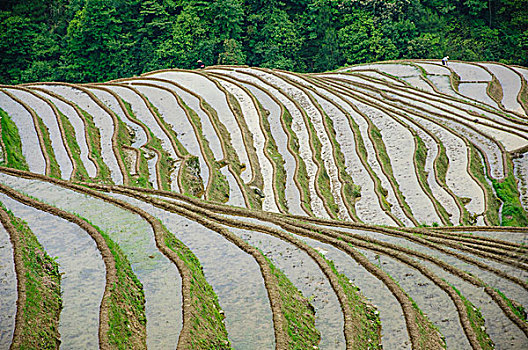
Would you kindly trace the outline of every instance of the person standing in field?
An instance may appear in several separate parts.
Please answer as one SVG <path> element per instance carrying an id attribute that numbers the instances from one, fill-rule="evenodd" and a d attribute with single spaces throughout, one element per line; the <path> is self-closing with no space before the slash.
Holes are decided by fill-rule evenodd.
<path id="1" fill-rule="evenodd" d="M 442 65 L 447 66 L 448 64 L 449 56 L 445 56 L 442 60 Z"/>

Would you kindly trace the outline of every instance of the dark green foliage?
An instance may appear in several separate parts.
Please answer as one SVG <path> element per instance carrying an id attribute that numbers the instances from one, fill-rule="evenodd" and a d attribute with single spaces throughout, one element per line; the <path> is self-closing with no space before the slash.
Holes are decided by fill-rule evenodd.
<path id="1" fill-rule="evenodd" d="M 449 54 L 452 59 L 471 60 L 492 60 L 528 66 L 528 19 L 525 0 L 500 0 L 490 1 L 468 0 L 304 0 L 300 1 L 220 0 L 211 1 L 197 0 L 8 0 L 0 2 L 0 83 L 16 83 L 41 80 L 57 80 L 82 82 L 99 81 L 132 75 L 161 68 L 194 68 L 196 60 L 201 59 L 206 64 L 242 64 L 299 71 L 325 71 L 347 64 L 404 58 L 437 58 Z"/>

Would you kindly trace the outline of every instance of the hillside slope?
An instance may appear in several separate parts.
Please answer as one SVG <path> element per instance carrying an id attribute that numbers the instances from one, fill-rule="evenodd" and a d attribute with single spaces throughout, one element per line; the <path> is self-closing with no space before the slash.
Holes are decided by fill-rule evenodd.
<path id="1" fill-rule="evenodd" d="M 16 269 L 5 276 L 21 276 L 19 251 L 26 231 L 8 224 L 16 218 L 25 219 L 41 250 L 56 256 L 61 274 L 78 276 L 80 265 L 98 266 L 91 274 L 98 287 L 85 293 L 67 278 L 61 283 L 63 310 L 55 319 L 63 346 L 85 347 L 97 340 L 101 348 L 119 348 L 127 344 L 139 348 L 273 348 L 378 348 L 399 349 L 527 347 L 528 329 L 524 308 L 528 303 L 526 239 L 528 232 L 528 68 L 485 62 L 450 62 L 447 67 L 434 60 L 375 62 L 317 74 L 302 74 L 242 66 L 215 66 L 200 70 L 161 70 L 134 77 L 94 84 L 43 83 L 0 86 L 1 139 L 0 200 L 11 213 L 1 220 L 4 224 L 2 260 Z M 8 329 L 0 344 L 18 341 L 28 326 L 19 307 L 2 310 L 1 329 Z M 21 280 L 2 292 L 12 300 L 32 300 L 34 290 L 22 287 Z M 75 307 L 84 299 L 91 309 L 86 319 L 87 335 L 79 338 Z M 76 247 L 81 244 L 92 253 L 80 254 Z M 54 234 L 58 229 L 68 231 L 69 237 Z"/>

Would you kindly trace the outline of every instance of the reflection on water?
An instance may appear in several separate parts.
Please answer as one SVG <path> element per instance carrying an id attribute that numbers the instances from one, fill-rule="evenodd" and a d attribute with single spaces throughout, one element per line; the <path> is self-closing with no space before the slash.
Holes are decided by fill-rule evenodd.
<path id="1" fill-rule="evenodd" d="M 91 237 L 78 226 L 48 213 L 37 210 L 13 200 L 5 195 L 0 194 L 0 199 L 8 209 L 12 211 L 14 215 L 26 221 L 28 225 L 49 256 L 56 258 L 61 275 L 61 294 L 63 305 L 60 315 L 59 330 L 61 337 L 61 346 L 65 348 L 96 348 L 98 344 L 99 309 L 105 287 L 105 267 L 100 253 Z"/>
<path id="2" fill-rule="evenodd" d="M 13 250 L 8 233 L 1 224 L 0 227 L 0 329 L 2 330 L 0 333 L 0 349 L 8 349 L 11 343 L 15 324 L 17 292 L 17 281 L 14 267 Z"/>
<path id="3" fill-rule="evenodd" d="M 143 209 L 161 220 L 164 225 L 196 255 L 202 266 L 206 280 L 211 285 L 218 297 L 220 306 L 225 312 L 225 324 L 231 343 L 235 349 L 274 349 L 274 334 L 271 309 L 267 293 L 259 266 L 252 257 L 219 234 L 193 221 L 172 213 L 156 208 L 149 204 L 121 195 L 112 194 L 112 196 L 129 202 L 134 205 Z"/>
<path id="4" fill-rule="evenodd" d="M 45 182 L 18 178 L 0 173 L 0 181 L 5 184 L 64 210 L 76 213 L 87 219 L 107 233 L 112 240 L 118 244 L 129 260 L 133 270 L 143 285 L 146 300 L 147 336 L 147 344 L 149 348 L 162 349 L 174 348 L 177 343 L 182 324 L 181 299 L 181 279 L 175 266 L 163 255 L 157 249 L 151 227 L 140 217 L 101 200 L 92 198 Z"/>

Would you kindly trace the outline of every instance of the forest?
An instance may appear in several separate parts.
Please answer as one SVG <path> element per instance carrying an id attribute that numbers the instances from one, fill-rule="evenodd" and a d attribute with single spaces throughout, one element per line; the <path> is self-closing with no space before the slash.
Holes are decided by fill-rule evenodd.
<path id="1" fill-rule="evenodd" d="M 124 77 L 164 68 L 193 68 L 198 58 L 207 65 L 222 64 L 239 64 L 304 72 L 315 72 L 331 70 L 347 65 L 385 60 L 423 58 L 440 58 L 448 54 L 451 59 L 474 61 L 493 61 L 528 66 L 528 0 L 266 0 L 30 0 L 2 0 L 0 4 L 0 83 L 13 84 L 35 81 L 94 82 Z"/>

